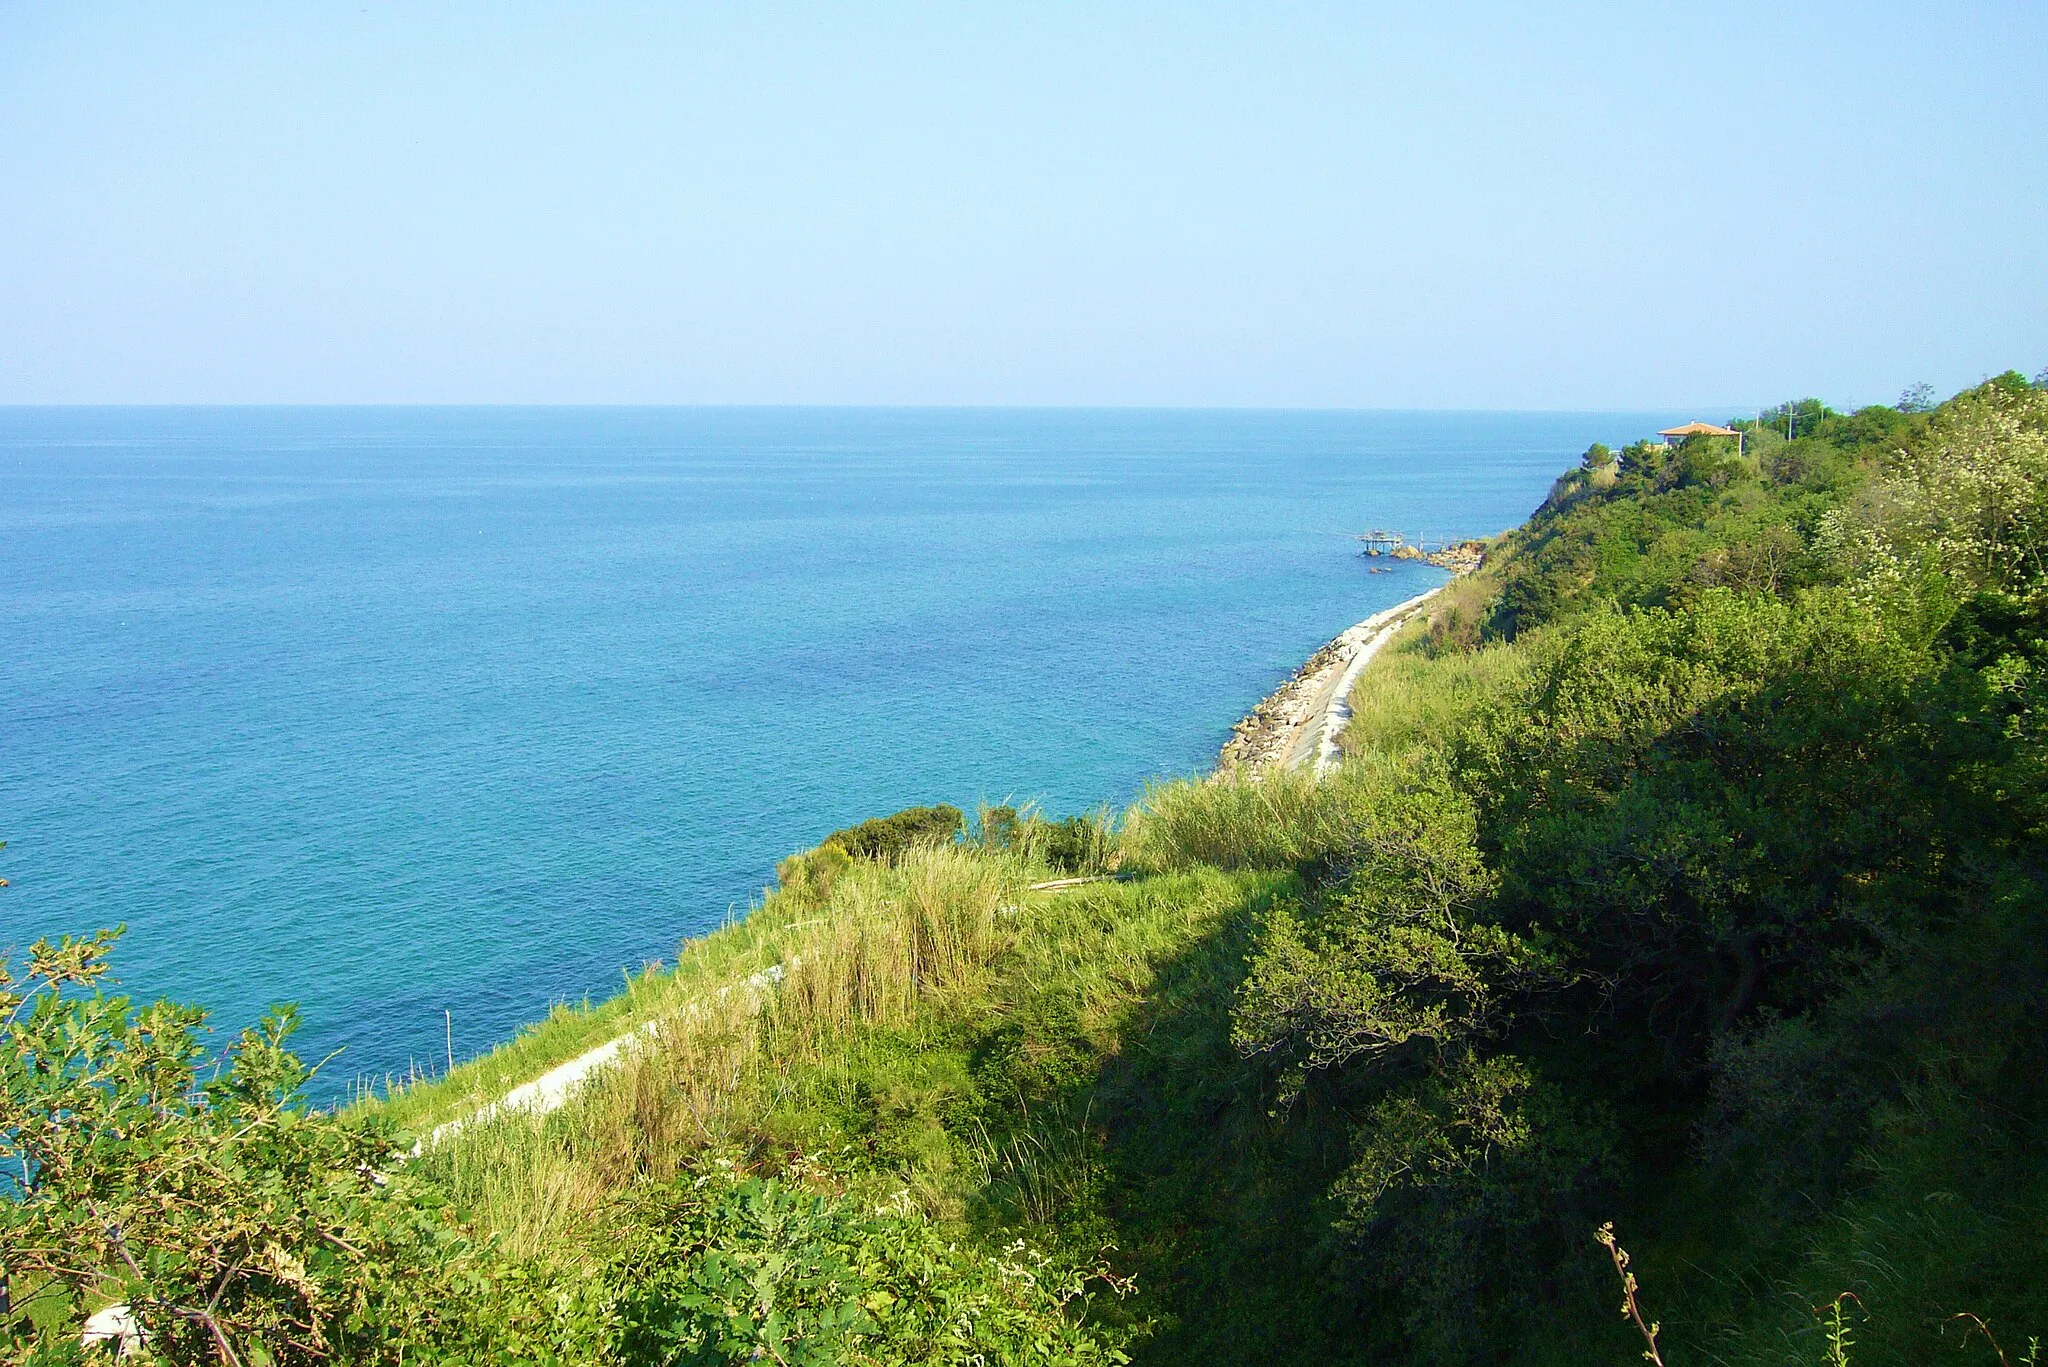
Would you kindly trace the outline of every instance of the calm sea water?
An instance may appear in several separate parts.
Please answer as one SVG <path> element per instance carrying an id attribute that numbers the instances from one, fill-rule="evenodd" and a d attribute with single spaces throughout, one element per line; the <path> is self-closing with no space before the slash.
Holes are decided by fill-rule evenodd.
<path id="1" fill-rule="evenodd" d="M 327 1086 L 441 1061 L 446 1007 L 459 1057 L 491 1047 L 559 999 L 609 995 L 621 974 L 745 908 L 780 856 L 847 822 L 916 803 L 1036 798 L 1055 813 L 1129 800 L 1149 777 L 1203 770 L 1235 720 L 1325 638 L 1441 578 L 1421 565 L 1373 575 L 1343 533 L 1378 525 L 1434 535 L 1488 533 L 1523 519 L 1562 466 L 1594 439 L 1620 443 L 1683 416 L 946 410 L 0 409 L 0 871 L 0 945 L 126 921 L 117 967 L 127 991 L 207 1002 L 225 1032 L 281 999 L 302 1003 L 308 1055 L 345 1046 Z"/>

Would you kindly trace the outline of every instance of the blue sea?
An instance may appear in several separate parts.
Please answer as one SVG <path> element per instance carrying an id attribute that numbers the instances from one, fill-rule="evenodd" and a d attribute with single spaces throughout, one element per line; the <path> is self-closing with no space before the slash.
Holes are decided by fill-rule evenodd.
<path id="1" fill-rule="evenodd" d="M 308 1057 L 342 1048 L 321 1089 L 442 1064 L 446 1008 L 458 1058 L 491 1048 L 559 1000 L 609 996 L 622 974 L 745 911 L 782 856 L 847 823 L 914 804 L 1034 799 L 1053 814 L 1130 801 L 1150 778 L 1204 771 L 1234 721 L 1328 637 L 1442 578 L 1419 564 L 1374 575 L 1348 535 L 1375 526 L 1433 537 L 1489 533 L 1519 522 L 1590 441 L 1624 442 L 1685 415 L 1022 410 L 247 408 L 0 410 L 0 878 L 0 946 L 125 922 L 116 968 L 127 992 L 207 1003 L 224 1039 L 274 1001 L 300 1002 Z"/>

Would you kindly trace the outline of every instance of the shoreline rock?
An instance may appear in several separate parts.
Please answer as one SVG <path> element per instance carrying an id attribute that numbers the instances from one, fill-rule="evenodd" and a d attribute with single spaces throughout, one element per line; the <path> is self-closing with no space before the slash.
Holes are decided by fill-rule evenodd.
<path id="1" fill-rule="evenodd" d="M 1244 767 L 1261 768 L 1276 764 L 1326 766 L 1328 742 L 1334 739 L 1333 726 L 1349 716 L 1344 696 L 1357 667 L 1439 593 L 1442 586 L 1372 616 L 1320 647 L 1281 685 L 1232 726 L 1230 737 L 1220 749 L 1215 771 L 1219 775 Z"/>
<path id="2" fill-rule="evenodd" d="M 1384 556 L 1391 559 L 1423 562 L 1461 574 L 1469 573 L 1477 569 L 1483 561 L 1487 544 L 1475 538 L 1442 546 L 1436 551 L 1425 551 L 1415 545 L 1401 544 L 1388 551 L 1368 550 L 1362 553 L 1370 557 Z"/>

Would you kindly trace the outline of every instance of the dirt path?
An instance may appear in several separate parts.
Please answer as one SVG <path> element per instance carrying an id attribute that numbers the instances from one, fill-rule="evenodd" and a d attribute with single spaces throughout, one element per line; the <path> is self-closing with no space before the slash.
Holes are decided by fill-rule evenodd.
<path id="1" fill-rule="evenodd" d="M 653 1034 L 664 1019 L 674 1019 L 676 1012 L 666 1017 L 657 1017 L 572 1058 L 467 1115 L 439 1124 L 414 1146 L 414 1153 L 434 1146 L 471 1125 L 485 1123 L 504 1113 L 521 1112 L 537 1117 L 559 1108 L 571 1099 L 584 1082 L 597 1073 L 622 1060 L 623 1056 Z M 747 978 L 738 988 L 755 998 L 781 982 L 786 972 L 783 964 L 775 964 Z M 695 1003 L 684 1006 L 682 1015 L 689 1015 Z M 735 989 L 730 987 L 719 990 L 720 998 Z"/>
<path id="2" fill-rule="evenodd" d="M 1365 666 L 1440 590 L 1435 589 L 1369 617 L 1316 651 L 1294 676 L 1238 723 L 1219 757 L 1218 772 L 1242 766 L 1312 767 L 1319 776 L 1337 761 L 1337 737 L 1349 718 L 1348 695 Z"/>

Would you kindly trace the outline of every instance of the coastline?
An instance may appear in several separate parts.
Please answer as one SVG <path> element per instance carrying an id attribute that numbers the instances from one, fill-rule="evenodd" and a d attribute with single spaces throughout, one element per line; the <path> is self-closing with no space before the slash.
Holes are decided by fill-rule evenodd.
<path id="1" fill-rule="evenodd" d="M 1309 767 L 1319 776 L 1335 762 L 1338 737 L 1350 715 L 1348 696 L 1364 666 L 1444 588 L 1440 585 L 1402 603 L 1372 615 L 1317 649 L 1288 680 L 1232 727 L 1232 733 L 1219 752 L 1215 773 L 1220 775 L 1241 768 L 1261 768 L 1276 765 L 1291 769 Z"/>
<path id="2" fill-rule="evenodd" d="M 1348 697 L 1360 674 L 1381 649 L 1452 581 L 1369 616 L 1316 650 L 1291 677 L 1235 725 L 1217 760 L 1217 775 L 1241 767 L 1311 767 L 1319 777 L 1338 759 L 1337 739 L 1350 715 Z M 684 1019 L 705 1003 L 698 998 L 636 1023 L 487 1101 L 426 1129 L 411 1148 L 415 1156 L 473 1126 L 516 1111 L 538 1119 L 570 1102 L 591 1076 L 622 1061 L 623 1056 L 654 1036 L 662 1022 Z M 778 962 L 738 983 L 752 1009 L 783 977 L 784 965 Z M 1091 879 L 1071 879 L 1041 885 L 1031 890 L 1050 890 Z M 736 989 L 725 986 L 713 994 L 721 999 Z"/>

